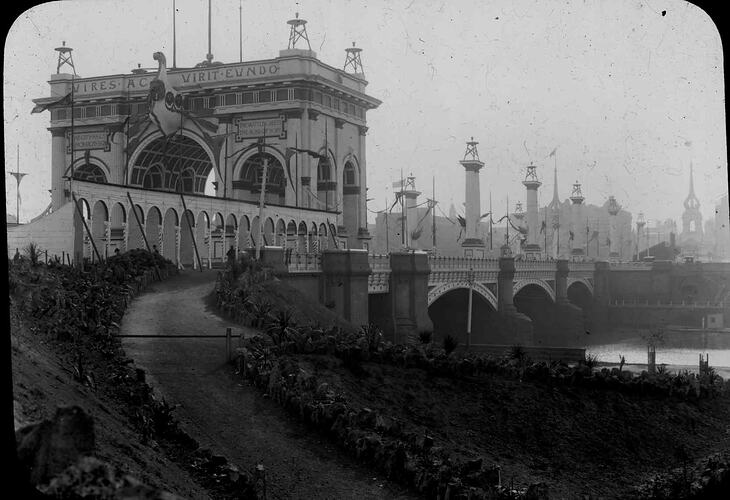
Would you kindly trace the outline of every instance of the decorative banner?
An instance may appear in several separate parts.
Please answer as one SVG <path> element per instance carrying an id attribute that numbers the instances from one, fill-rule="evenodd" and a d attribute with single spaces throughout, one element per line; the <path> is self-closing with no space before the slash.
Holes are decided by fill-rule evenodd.
<path id="1" fill-rule="evenodd" d="M 286 132 L 284 124 L 286 119 L 284 115 L 275 118 L 251 119 L 236 118 L 232 121 L 237 128 L 235 142 L 240 142 L 248 138 L 275 137 L 282 139 L 286 139 Z"/>
<path id="2" fill-rule="evenodd" d="M 110 144 L 109 140 L 110 130 L 106 129 L 101 131 L 85 132 L 75 132 L 73 144 L 75 151 L 85 150 L 100 149 L 107 152 L 110 151 Z M 66 134 L 67 144 L 67 153 L 71 155 L 71 131 L 67 130 Z"/>

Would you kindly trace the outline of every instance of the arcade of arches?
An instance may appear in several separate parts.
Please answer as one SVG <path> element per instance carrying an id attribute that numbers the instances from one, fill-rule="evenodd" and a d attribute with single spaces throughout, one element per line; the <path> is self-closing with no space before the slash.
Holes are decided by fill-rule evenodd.
<path id="1" fill-rule="evenodd" d="M 187 210 L 183 212 L 174 208 L 161 209 L 155 205 L 145 208 L 136 203 L 133 210 L 128 206 L 117 201 L 110 206 L 103 200 L 95 201 L 92 206 L 85 198 L 79 198 L 78 202 L 87 226 L 102 257 L 112 255 L 116 249 L 124 251 L 136 248 L 146 248 L 145 239 L 165 257 L 184 266 L 197 267 L 196 248 L 202 266 L 211 266 L 216 262 L 223 262 L 228 249 L 232 247 L 238 252 L 255 247 L 259 236 L 258 217 L 242 214 Z M 334 246 L 333 239 L 336 235 L 336 228 L 332 225 L 328 228 L 326 224 L 310 221 L 279 218 L 268 216 L 263 221 L 262 245 L 280 246 L 298 253 L 315 253 Z M 95 256 L 90 239 L 77 213 L 76 238 L 83 243 L 83 256 L 93 260 Z"/>
<path id="2" fill-rule="evenodd" d="M 142 148 L 135 158 L 131 171 L 130 184 L 150 189 L 158 189 L 186 193 L 204 194 L 206 182 L 213 167 L 213 163 L 209 155 L 203 147 L 192 138 L 182 135 L 175 135 L 167 138 L 158 137 Z"/>

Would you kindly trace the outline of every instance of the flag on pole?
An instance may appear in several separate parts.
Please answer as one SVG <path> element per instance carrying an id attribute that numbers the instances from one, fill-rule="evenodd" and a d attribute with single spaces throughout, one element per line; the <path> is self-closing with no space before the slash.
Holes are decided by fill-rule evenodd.
<path id="1" fill-rule="evenodd" d="M 571 229 L 569 232 L 569 240 L 574 240 L 574 233 Z"/>
<path id="2" fill-rule="evenodd" d="M 549 157 L 554 157 L 556 154 L 557 147 L 555 147 L 549 155 Z"/>
<path id="3" fill-rule="evenodd" d="M 50 103 L 44 104 L 38 104 L 32 109 L 31 114 L 40 113 L 48 109 L 54 108 L 54 107 L 71 105 L 72 97 L 72 92 L 70 92 L 60 99 L 56 101 Z"/>
<path id="4" fill-rule="evenodd" d="M 546 221 L 543 220 L 541 223 L 540 235 L 541 234 L 546 231 Z"/>
<path id="5" fill-rule="evenodd" d="M 402 179 L 398 181 L 392 183 L 392 187 L 395 189 L 401 189 L 404 187 L 405 181 Z"/>

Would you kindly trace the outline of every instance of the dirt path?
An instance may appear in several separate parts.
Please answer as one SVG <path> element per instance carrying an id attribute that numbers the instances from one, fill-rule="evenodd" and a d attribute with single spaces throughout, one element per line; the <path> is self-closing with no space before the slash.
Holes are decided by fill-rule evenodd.
<path id="1" fill-rule="evenodd" d="M 171 403 L 180 405 L 175 413 L 183 428 L 203 446 L 223 455 L 241 467 L 249 468 L 258 462 L 266 466 L 268 498 L 320 498 L 324 499 L 413 498 L 401 489 L 356 463 L 336 447 L 289 416 L 275 403 L 265 398 L 255 389 L 233 375 L 233 368 L 225 363 L 225 339 L 124 339 L 124 348 L 137 365 L 145 369 L 150 383 Z M 232 327 L 235 335 L 244 331 L 243 327 L 226 321 L 206 306 L 206 298 L 213 288 L 216 271 L 188 271 L 156 285 L 147 293 L 134 300 L 124 317 L 121 334 L 224 334 L 226 327 Z"/>

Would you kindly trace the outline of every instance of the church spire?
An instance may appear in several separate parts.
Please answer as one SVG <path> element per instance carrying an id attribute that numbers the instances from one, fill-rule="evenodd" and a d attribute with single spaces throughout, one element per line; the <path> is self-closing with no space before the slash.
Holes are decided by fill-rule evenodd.
<path id="1" fill-rule="evenodd" d="M 694 192 L 693 171 L 693 165 L 690 161 L 690 174 L 689 193 L 687 197 L 684 202 L 685 209 L 690 210 L 694 210 L 699 209 L 700 203 Z"/>

